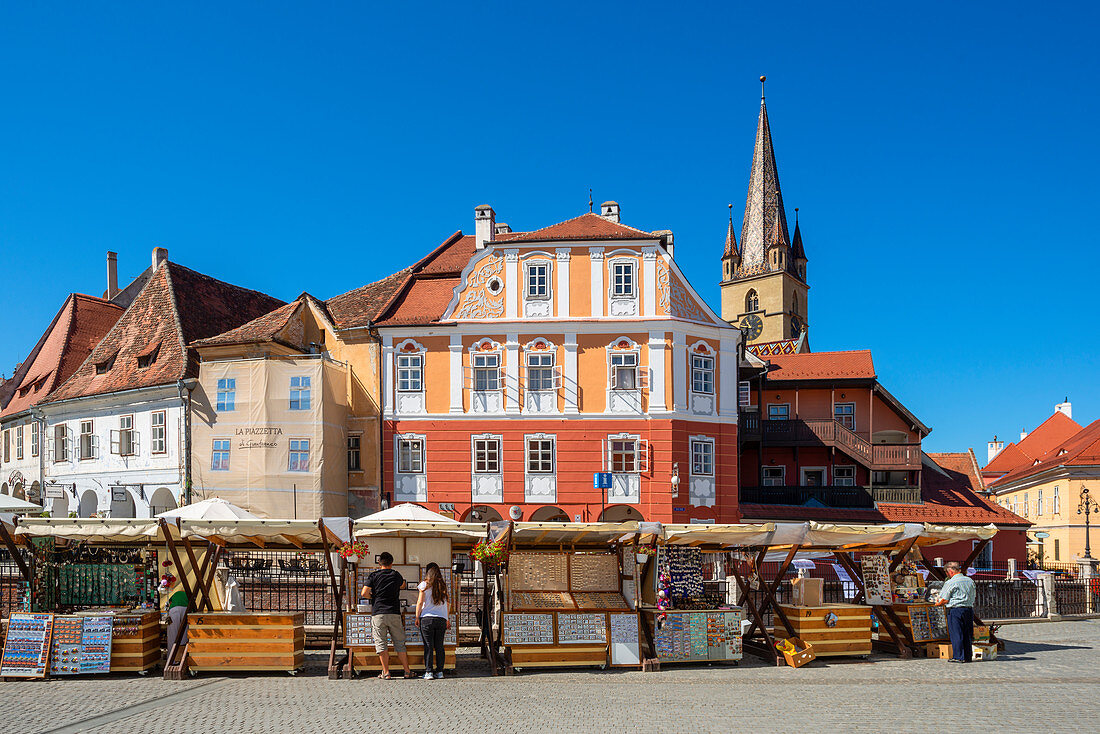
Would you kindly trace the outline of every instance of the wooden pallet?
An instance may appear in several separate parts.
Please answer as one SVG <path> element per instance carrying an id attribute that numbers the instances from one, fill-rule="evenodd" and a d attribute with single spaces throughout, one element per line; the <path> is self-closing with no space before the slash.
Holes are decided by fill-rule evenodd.
<path id="1" fill-rule="evenodd" d="M 188 615 L 188 630 L 187 665 L 193 671 L 215 670 L 224 671 L 296 671 L 305 664 L 304 639 L 304 614 L 242 614 L 210 613 Z"/>
<path id="2" fill-rule="evenodd" d="M 812 607 L 800 607 L 779 604 L 794 629 L 794 636 L 813 646 L 816 657 L 869 655 L 872 650 L 871 621 L 871 609 L 865 605 L 840 604 Z M 781 639 L 790 636 L 781 624 L 772 631 L 774 637 Z M 836 624 L 830 628 L 826 623 L 826 615 L 831 612 L 837 616 Z"/>
<path id="3" fill-rule="evenodd" d="M 350 648 L 352 655 L 352 662 L 355 673 L 376 672 L 381 671 L 381 664 L 378 656 L 373 647 L 359 648 L 361 647 Z M 422 646 L 410 646 L 406 648 L 410 665 L 413 670 L 424 671 L 424 652 Z M 445 670 L 454 670 L 456 666 L 456 645 L 445 646 Z M 389 660 L 391 673 L 401 671 L 401 664 L 391 645 L 389 652 Z"/>

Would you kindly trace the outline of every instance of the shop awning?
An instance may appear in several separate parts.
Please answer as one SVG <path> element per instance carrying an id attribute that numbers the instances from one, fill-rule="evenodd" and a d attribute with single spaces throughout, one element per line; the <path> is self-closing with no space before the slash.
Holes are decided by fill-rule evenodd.
<path id="1" fill-rule="evenodd" d="M 484 537 L 487 529 L 484 524 L 471 523 L 412 521 L 385 521 L 357 520 L 353 526 L 353 533 L 356 538 L 373 537 L 429 537 L 450 538 L 454 540 L 468 540 L 471 544 Z"/>
<path id="2" fill-rule="evenodd" d="M 323 544 L 321 529 L 317 521 L 307 520 L 276 520 L 254 519 L 228 520 L 217 519 L 213 520 L 179 520 L 180 537 L 204 539 L 225 546 L 244 546 L 260 548 L 273 547 L 295 547 L 301 549 L 307 546 L 315 548 Z M 340 543 L 338 531 L 328 530 L 327 535 L 329 542 Z"/>
<path id="3" fill-rule="evenodd" d="M 727 547 L 745 547 L 771 545 L 776 534 L 777 523 L 762 523 L 759 524 L 665 524 L 662 542 L 669 545 L 708 546 Z M 803 528 L 802 524 L 797 524 L 797 528 Z M 791 542 L 798 542 L 792 538 Z"/>
<path id="4" fill-rule="evenodd" d="M 16 532 L 18 536 L 39 537 L 50 537 L 74 540 L 109 543 L 155 542 L 164 540 L 158 520 L 154 518 L 143 519 L 121 518 L 21 518 Z"/>
<path id="5" fill-rule="evenodd" d="M 921 535 L 917 542 L 919 546 L 937 545 L 962 541 L 976 541 L 989 539 L 997 535 L 998 529 L 993 523 L 985 526 L 951 526 L 924 524 Z"/>
<path id="6" fill-rule="evenodd" d="M 512 542 L 523 547 L 565 545 L 605 545 L 623 539 L 630 539 L 639 529 L 639 523 L 632 521 L 618 523 L 573 523 L 551 522 L 519 522 L 512 526 Z"/>

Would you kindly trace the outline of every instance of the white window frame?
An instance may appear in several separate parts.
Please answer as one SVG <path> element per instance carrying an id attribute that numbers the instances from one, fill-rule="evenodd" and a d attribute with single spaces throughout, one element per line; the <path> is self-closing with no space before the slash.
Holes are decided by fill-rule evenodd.
<path id="1" fill-rule="evenodd" d="M 94 419 L 84 419 L 79 422 L 80 429 L 78 445 L 78 457 L 79 461 L 94 460 L 96 457 L 95 447 L 96 448 Z"/>
<path id="2" fill-rule="evenodd" d="M 832 468 L 832 482 L 833 486 L 856 487 L 856 465 L 834 465 Z M 846 472 L 851 471 L 851 477 L 844 477 L 838 476 L 838 471 Z"/>
<path id="3" fill-rule="evenodd" d="M 22 424 L 15 427 L 16 436 L 15 441 L 15 446 L 16 460 L 19 461 L 24 458 L 24 427 Z"/>
<path id="4" fill-rule="evenodd" d="M 124 457 L 138 455 L 138 434 L 134 426 L 134 414 L 119 416 L 119 428 L 111 433 L 111 453 Z"/>
<path id="5" fill-rule="evenodd" d="M 606 441 L 605 470 L 618 475 L 641 475 L 649 473 L 649 443 L 638 434 L 620 433 L 621 434 L 608 435 Z M 625 463 L 616 469 L 616 455 L 622 455 L 627 453 L 631 456 L 632 468 Z M 615 444 L 619 444 L 622 446 L 617 448 Z"/>
<path id="6" fill-rule="evenodd" d="M 769 403 L 767 406 L 767 420 L 790 420 L 791 417 L 790 412 L 790 403 Z M 784 411 L 781 417 L 773 417 L 772 408 L 783 408 Z"/>
<path id="7" fill-rule="evenodd" d="M 716 364 L 716 357 L 712 354 L 691 353 L 690 357 L 691 367 L 691 389 L 693 393 L 703 395 L 714 395 Z"/>
<path id="8" fill-rule="evenodd" d="M 1044 498 L 1043 495 L 1043 491 L 1041 488 L 1037 490 L 1037 494 L 1036 515 L 1039 517 L 1043 516 L 1043 509 L 1044 511 L 1043 502 Z"/>
<path id="9" fill-rule="evenodd" d="M 526 301 L 547 301 L 552 299 L 552 283 L 553 273 L 552 260 L 535 259 L 524 262 L 524 293 Z M 532 282 L 533 277 L 541 278 L 542 282 Z M 534 271 L 541 271 L 541 275 L 536 276 Z"/>
<path id="10" fill-rule="evenodd" d="M 39 422 L 36 420 L 31 423 L 31 457 L 35 458 L 39 457 L 41 441 L 41 427 Z"/>
<path id="11" fill-rule="evenodd" d="M 1060 506 L 1059 487 L 1054 485 L 1053 492 L 1052 502 L 1053 506 L 1052 509 L 1052 514 L 1056 515 L 1060 515 Z"/>
<path id="12" fill-rule="evenodd" d="M 635 391 L 640 389 L 640 355 L 638 350 L 624 350 L 620 351 L 613 351 L 609 354 L 610 376 L 610 389 L 620 391 Z M 619 375 L 633 373 L 633 378 L 630 386 L 621 386 Z M 634 364 L 625 364 L 630 360 Z M 616 364 L 617 360 L 622 363 Z"/>
<path id="13" fill-rule="evenodd" d="M 1023 508 L 1024 512 L 1023 516 L 1026 518 L 1030 517 L 1030 506 L 1029 493 L 1025 492 L 1023 495 Z"/>
<path id="14" fill-rule="evenodd" d="M 312 401 L 312 384 L 311 375 L 297 375 L 290 377 L 289 400 L 289 410 L 294 411 L 307 411 L 311 409 Z M 298 381 L 297 386 L 294 381 Z"/>
<path id="15" fill-rule="evenodd" d="M 528 346 L 524 353 L 524 377 L 525 389 L 530 392 L 553 392 L 559 390 L 561 386 L 561 376 L 556 361 L 556 355 L 553 348 L 536 350 Z M 543 386 L 546 380 L 545 375 L 540 376 L 539 387 L 533 387 L 532 370 L 543 370 L 549 372 L 549 387 Z M 541 363 L 532 365 L 532 361 L 537 361 Z"/>
<path id="16" fill-rule="evenodd" d="M 3 463 L 11 463 L 11 455 L 10 451 L 11 447 L 11 440 L 10 433 L 11 429 L 3 429 Z"/>
<path id="17" fill-rule="evenodd" d="M 498 476 L 502 474 L 502 436 L 485 434 L 471 436 L 471 468 L 473 474 L 478 475 Z"/>
<path id="18" fill-rule="evenodd" d="M 225 438 L 212 438 L 211 471 L 229 471 L 231 459 L 231 439 Z M 221 459 L 225 461 L 219 461 Z"/>
<path id="19" fill-rule="evenodd" d="M 424 383 L 423 378 L 424 354 L 415 352 L 403 353 L 396 354 L 396 384 L 398 393 L 418 393 L 423 392 Z"/>
<path id="20" fill-rule="evenodd" d="M 487 393 L 498 392 L 503 389 L 502 366 L 502 355 L 500 351 L 474 352 L 471 356 L 471 391 L 477 393 Z M 484 387 L 478 387 L 478 379 L 480 374 L 491 375 L 491 379 L 486 379 Z M 495 364 L 484 364 L 490 360 L 494 360 Z M 492 387 L 488 386 L 491 382 L 496 384 Z M 484 362 L 479 365 L 479 361 Z"/>
<path id="21" fill-rule="evenodd" d="M 160 410 L 151 412 L 151 453 L 154 455 L 163 455 L 168 453 L 167 444 L 167 414 L 165 410 Z M 159 416 L 160 423 L 157 422 Z"/>
<path id="22" fill-rule="evenodd" d="M 288 440 L 288 472 L 299 473 L 308 473 L 311 469 L 311 443 L 309 438 L 293 438 Z M 305 467 L 302 469 L 302 456 L 305 455 Z"/>
<path id="23" fill-rule="evenodd" d="M 426 473 L 426 441 L 423 435 L 406 434 L 395 436 L 395 463 L 396 473 L 400 475 L 422 475 Z"/>
<path id="24" fill-rule="evenodd" d="M 53 454 L 53 463 L 69 462 L 70 458 L 70 443 L 69 430 L 67 424 L 63 423 L 55 424 L 50 448 Z"/>
<path id="25" fill-rule="evenodd" d="M 856 424 L 855 422 L 856 404 L 853 402 L 844 402 L 840 403 L 834 403 L 833 412 L 833 419 L 851 431 L 855 431 Z M 839 409 L 846 408 L 851 407 L 851 412 L 838 412 Z"/>
<path id="26" fill-rule="evenodd" d="M 763 467 L 762 476 L 763 486 L 786 486 L 786 465 L 768 466 Z M 767 477 L 768 473 L 778 471 L 778 477 Z M 778 478 L 778 482 L 774 481 Z"/>
<path id="27" fill-rule="evenodd" d="M 638 260 L 631 258 L 613 258 L 608 261 L 609 277 L 609 297 L 613 299 L 635 299 L 638 295 Z"/>
<path id="28" fill-rule="evenodd" d="M 716 443 L 714 438 L 708 437 L 692 436 L 689 442 L 689 462 L 691 476 L 709 477 L 714 477 L 716 473 Z M 707 447 L 706 459 L 709 463 L 709 472 L 705 465 L 697 472 L 696 455 L 697 450 L 703 447 Z"/>
<path id="29" fill-rule="evenodd" d="M 525 474 L 529 475 L 544 476 L 555 475 L 557 467 L 556 456 L 556 436 L 544 434 L 525 435 L 525 453 L 524 457 L 525 467 Z M 537 449 L 539 455 L 536 460 L 539 468 L 532 469 L 532 444 L 536 442 L 540 444 Z M 546 449 L 543 443 L 549 443 L 549 471 L 543 468 L 545 458 L 544 453 Z"/>
<path id="30" fill-rule="evenodd" d="M 227 378 L 218 378 L 216 385 L 216 411 L 220 413 L 223 412 L 231 412 L 235 411 L 235 378 Z"/>
<path id="31" fill-rule="evenodd" d="M 827 486 L 829 483 L 829 475 L 827 467 L 823 466 L 804 466 L 806 467 L 801 467 L 799 472 L 800 486 L 806 487 L 809 486 Z M 809 485 L 806 480 L 807 472 L 817 472 L 820 471 L 821 473 L 822 480 L 820 485 Z"/>

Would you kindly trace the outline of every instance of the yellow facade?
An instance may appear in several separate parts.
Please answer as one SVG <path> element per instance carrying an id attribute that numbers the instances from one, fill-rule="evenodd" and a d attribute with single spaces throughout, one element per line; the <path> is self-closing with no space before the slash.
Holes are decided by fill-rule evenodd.
<path id="1" fill-rule="evenodd" d="M 770 342 L 799 337 L 794 328 L 795 321 L 804 326 L 808 326 L 808 286 L 786 271 L 765 273 L 739 280 L 726 281 L 721 284 L 722 318 L 741 328 L 743 319 L 751 313 L 759 317 L 762 323 L 762 332 L 756 337 L 746 343 Z M 757 308 L 749 310 L 747 301 L 750 291 L 756 292 Z"/>
<path id="2" fill-rule="evenodd" d="M 1100 484 L 1095 477 L 1074 477 L 1062 471 L 1060 476 L 1048 478 L 1030 477 L 1002 488 L 992 487 L 998 503 L 1034 523 L 1028 533 L 1029 541 L 1041 540 L 1042 545 L 1029 545 L 1029 553 L 1035 555 L 1042 553 L 1043 562 L 1070 563 L 1085 554 L 1085 530 L 1084 515 L 1077 512 L 1082 488 L 1087 486 L 1095 497 L 1099 493 Z M 1100 514 L 1094 514 L 1090 516 L 1092 553 L 1094 558 L 1100 548 Z M 1048 537 L 1039 539 L 1035 534 L 1042 532 L 1049 533 Z"/>

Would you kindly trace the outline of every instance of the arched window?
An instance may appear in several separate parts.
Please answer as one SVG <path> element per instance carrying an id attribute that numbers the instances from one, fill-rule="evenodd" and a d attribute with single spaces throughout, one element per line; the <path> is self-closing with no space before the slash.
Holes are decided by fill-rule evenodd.
<path id="1" fill-rule="evenodd" d="M 793 294 L 792 310 L 795 315 L 797 315 L 800 313 L 799 304 L 799 299 L 797 293 Z"/>
<path id="2" fill-rule="evenodd" d="M 753 289 L 750 289 L 745 298 L 745 311 L 750 312 L 758 310 L 759 306 L 759 300 L 757 292 Z"/>

